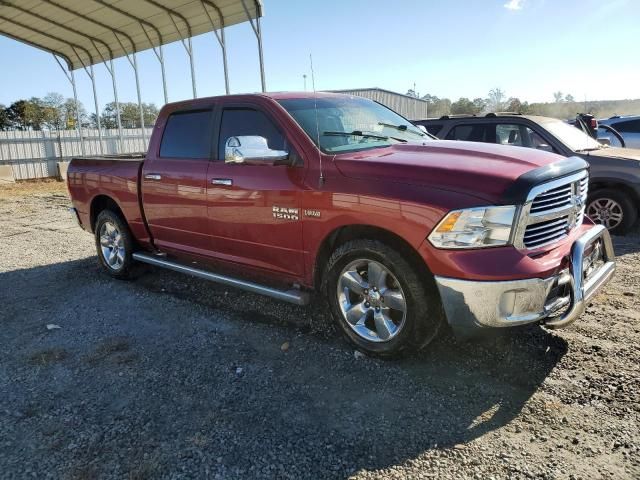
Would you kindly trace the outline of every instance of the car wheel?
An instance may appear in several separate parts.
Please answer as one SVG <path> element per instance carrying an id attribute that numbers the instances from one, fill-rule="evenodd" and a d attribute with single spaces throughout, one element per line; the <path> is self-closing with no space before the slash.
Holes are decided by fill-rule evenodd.
<path id="1" fill-rule="evenodd" d="M 99 261 L 104 270 L 110 275 L 116 278 L 126 279 L 130 277 L 134 261 L 132 257 L 134 242 L 126 221 L 118 214 L 110 210 L 104 210 L 98 215 L 94 229 L 96 247 Z"/>
<path id="2" fill-rule="evenodd" d="M 637 208 L 625 193 L 614 189 L 604 189 L 595 191 L 591 194 L 587 203 L 586 215 L 597 224 L 603 224 L 612 234 L 624 234 L 631 228 L 637 219 L 638 213 Z"/>
<path id="3" fill-rule="evenodd" d="M 429 274 L 420 271 L 409 263 L 406 258 L 394 249 L 378 241 L 366 240 L 354 240 L 344 244 L 335 251 L 329 260 L 324 285 L 333 316 L 349 340 L 360 350 L 370 355 L 383 356 L 393 356 L 422 348 L 434 339 L 444 321 L 444 313 L 433 277 Z"/>

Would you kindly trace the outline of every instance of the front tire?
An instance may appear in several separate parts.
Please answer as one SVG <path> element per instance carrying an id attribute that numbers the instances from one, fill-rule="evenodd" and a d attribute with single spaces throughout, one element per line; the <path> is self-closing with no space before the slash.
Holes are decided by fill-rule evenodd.
<path id="1" fill-rule="evenodd" d="M 410 264 L 402 254 L 382 242 L 370 240 L 352 240 L 338 247 L 329 260 L 324 286 L 332 314 L 346 336 L 360 350 L 371 355 L 387 357 L 421 349 L 434 339 L 444 321 L 444 313 L 433 277 Z"/>
<path id="2" fill-rule="evenodd" d="M 134 262 L 132 255 L 134 248 L 133 238 L 126 222 L 119 214 L 109 210 L 103 210 L 97 217 L 94 229 L 95 240 L 99 263 L 108 274 L 115 278 L 124 279 L 130 278 Z"/>
<path id="3" fill-rule="evenodd" d="M 612 234 L 623 234 L 627 233 L 636 221 L 638 214 L 637 208 L 629 197 L 625 193 L 618 190 L 606 188 L 606 189 L 597 190 L 590 195 L 587 203 L 586 214 L 592 220 L 596 223 L 604 225 Z"/>

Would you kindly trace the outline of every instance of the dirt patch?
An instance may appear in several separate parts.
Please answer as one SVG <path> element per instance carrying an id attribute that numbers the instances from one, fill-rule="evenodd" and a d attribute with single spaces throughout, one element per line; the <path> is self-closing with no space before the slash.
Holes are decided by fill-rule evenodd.
<path id="1" fill-rule="evenodd" d="M 48 349 L 42 350 L 34 353 L 30 355 L 29 360 L 31 364 L 36 365 L 43 366 L 47 366 L 56 363 L 62 362 L 69 357 L 69 353 L 65 349 L 61 348 L 50 348 Z"/>
<path id="2" fill-rule="evenodd" d="M 122 363 L 124 364 L 133 362 L 137 358 L 136 354 L 130 352 L 130 339 L 123 337 L 115 337 L 104 340 L 98 344 L 94 351 L 85 357 L 85 361 L 88 363 L 93 364 L 104 361 L 109 358 L 113 359 L 116 363 Z"/>

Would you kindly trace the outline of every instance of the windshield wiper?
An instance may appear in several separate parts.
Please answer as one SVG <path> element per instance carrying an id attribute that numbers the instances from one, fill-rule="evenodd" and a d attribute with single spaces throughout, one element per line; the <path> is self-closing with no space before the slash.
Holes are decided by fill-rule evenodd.
<path id="1" fill-rule="evenodd" d="M 399 131 L 411 133 L 420 137 L 426 136 L 422 133 L 420 133 L 413 130 L 408 130 L 408 126 L 403 124 L 401 125 L 396 125 L 382 122 L 378 122 L 378 125 L 387 127 L 395 129 Z"/>
<path id="2" fill-rule="evenodd" d="M 339 131 L 327 131 L 323 132 L 323 136 L 357 136 L 365 138 L 371 138 L 383 140 L 387 140 L 390 138 L 387 136 L 383 136 L 372 134 L 365 133 L 359 130 L 355 130 L 351 132 Z"/>
<path id="3" fill-rule="evenodd" d="M 575 150 L 576 153 L 587 152 L 599 150 L 604 147 L 593 147 L 591 148 L 587 148 Z"/>
<path id="4" fill-rule="evenodd" d="M 357 136 L 365 138 L 370 138 L 382 140 L 387 140 L 391 139 L 405 144 L 408 140 L 396 137 L 379 135 L 367 133 L 357 130 L 355 130 L 351 132 L 337 131 L 327 131 L 323 132 L 323 136 Z"/>

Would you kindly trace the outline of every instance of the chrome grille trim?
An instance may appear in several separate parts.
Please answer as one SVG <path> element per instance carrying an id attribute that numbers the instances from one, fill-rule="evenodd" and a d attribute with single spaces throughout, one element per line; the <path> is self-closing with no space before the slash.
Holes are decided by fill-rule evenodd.
<path id="1" fill-rule="evenodd" d="M 558 241 L 567 236 L 571 230 L 582 223 L 583 219 L 588 190 L 588 173 L 586 169 L 575 174 L 536 186 L 529 192 L 526 202 L 520 209 L 517 223 L 513 236 L 513 244 L 518 248 L 527 250 L 536 249 Z"/>

